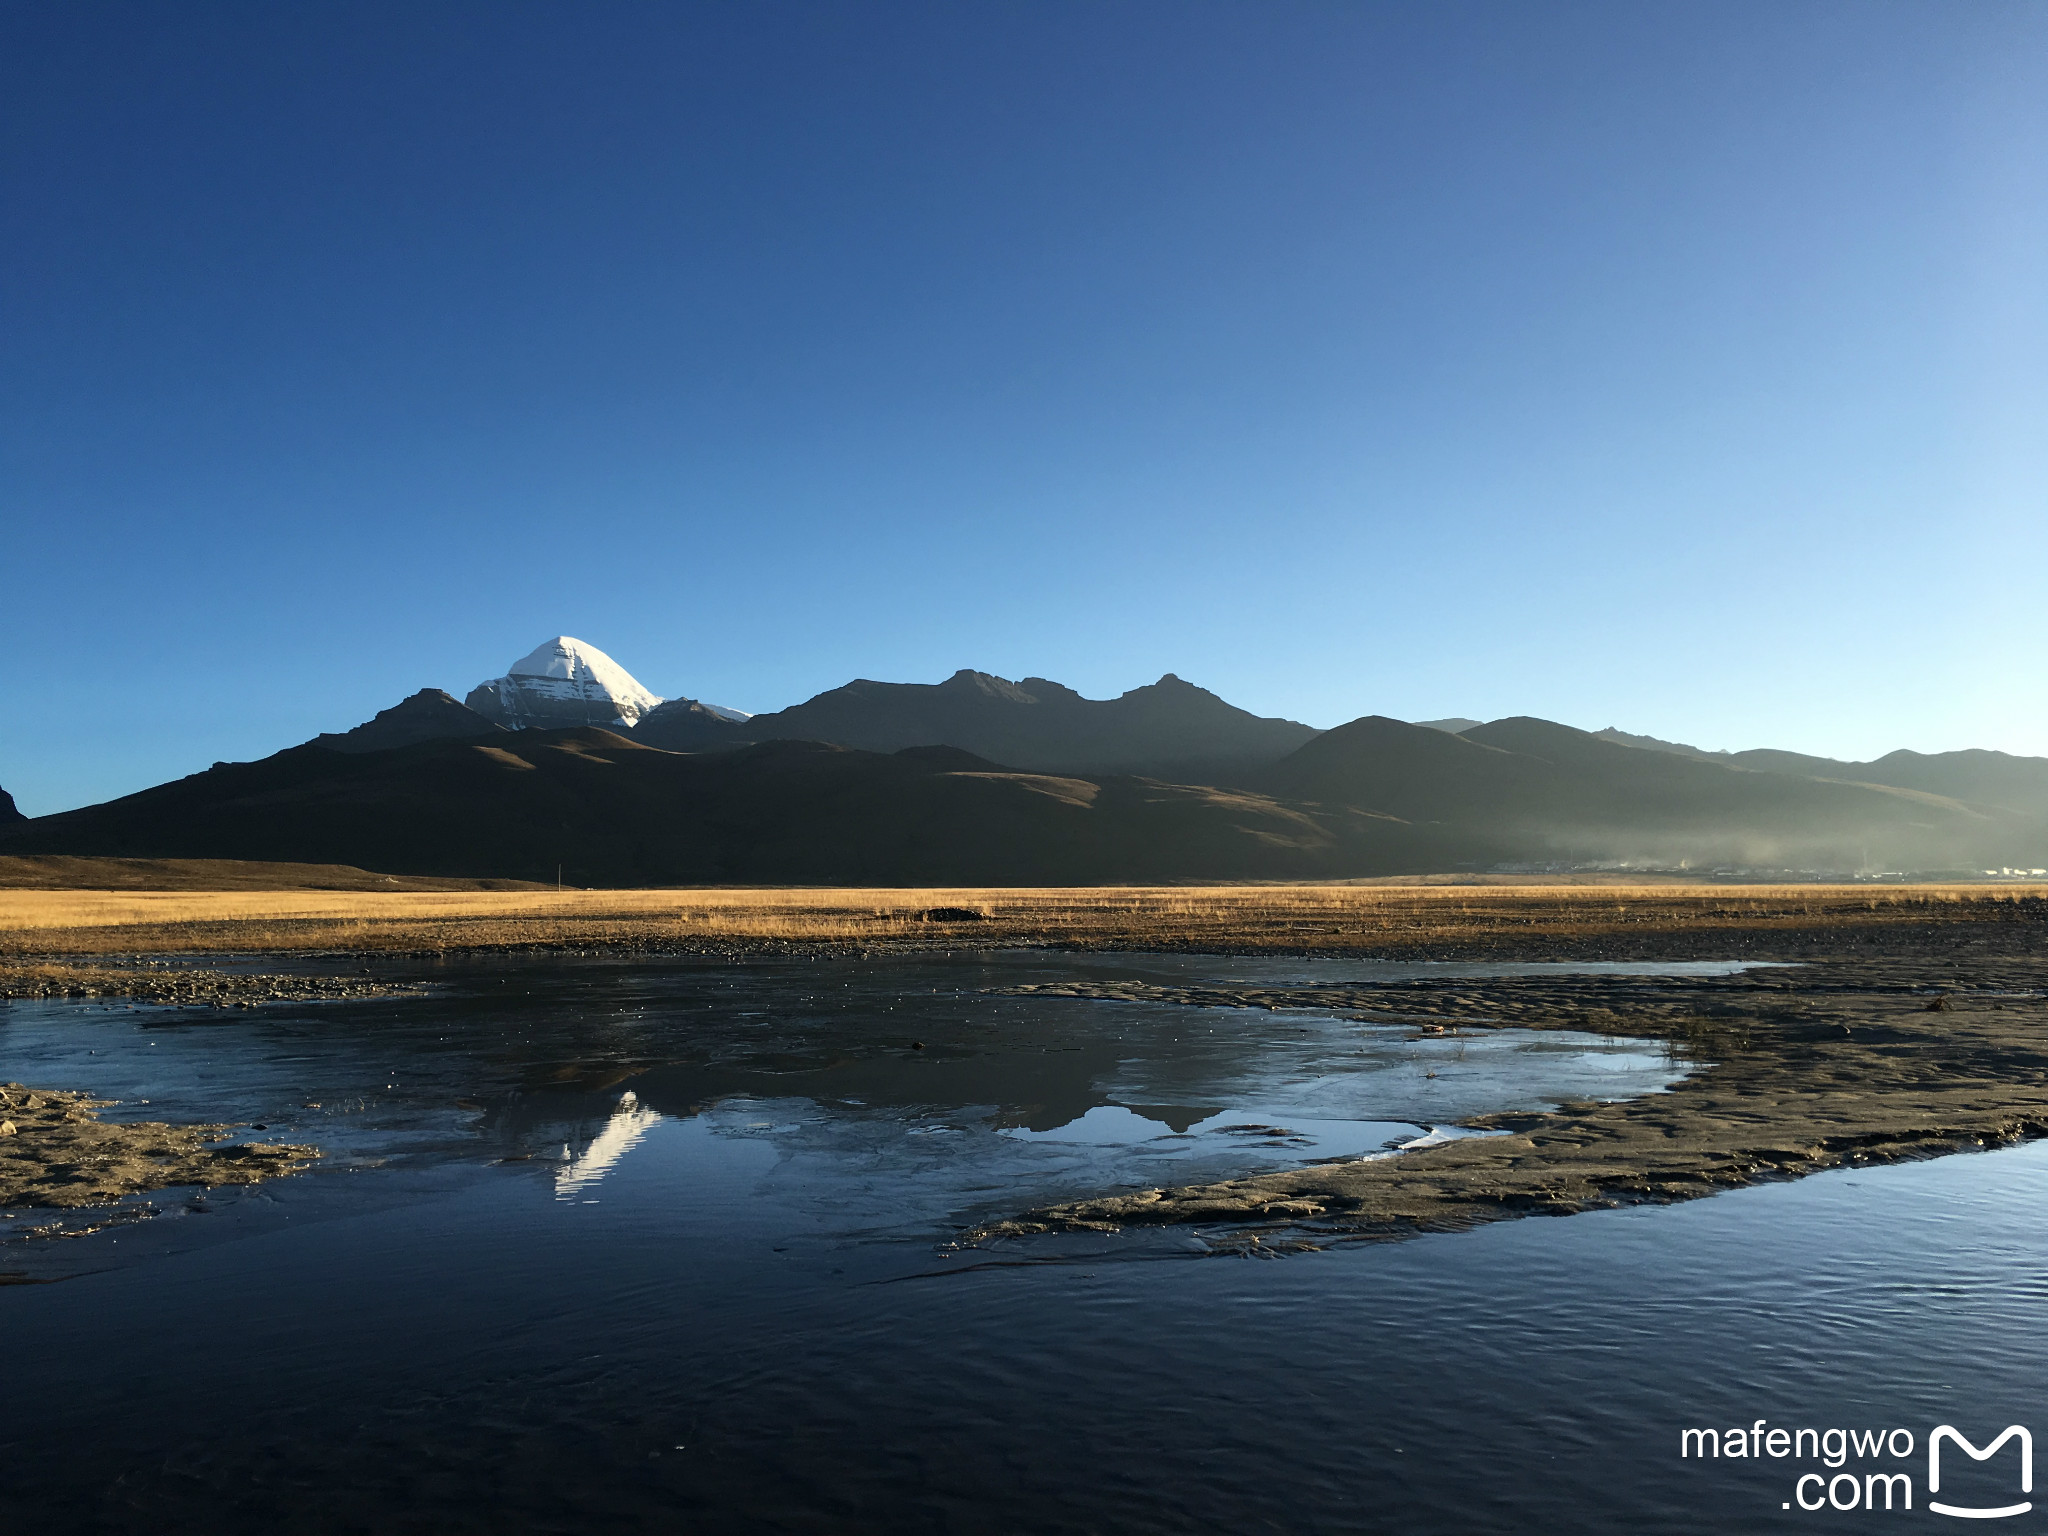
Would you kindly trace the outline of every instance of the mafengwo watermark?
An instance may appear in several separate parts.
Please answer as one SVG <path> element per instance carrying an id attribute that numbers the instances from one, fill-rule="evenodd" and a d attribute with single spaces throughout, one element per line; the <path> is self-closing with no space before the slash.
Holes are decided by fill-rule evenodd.
<path id="1" fill-rule="evenodd" d="M 1784 1510 L 1905 1512 L 1916 1510 L 1916 1477 L 1924 1447 L 1924 1513 L 1976 1520 L 2007 1518 L 2030 1513 L 2033 1476 L 2032 1436 L 2027 1426 L 2011 1424 L 1989 1436 L 1981 1447 L 1953 1425 L 1944 1423 L 1922 1433 L 1904 1427 L 1859 1430 L 1774 1427 L 1761 1418 L 1749 1426 L 1724 1429 L 1691 1428 L 1680 1431 L 1680 1455 L 1683 1459 L 1787 1462 L 1791 1493 L 1780 1505 Z M 1945 1455 L 1952 1489 L 1958 1474 L 2009 1451 L 1989 1477 L 1969 1477 L 1969 1503 L 1941 1500 Z"/>

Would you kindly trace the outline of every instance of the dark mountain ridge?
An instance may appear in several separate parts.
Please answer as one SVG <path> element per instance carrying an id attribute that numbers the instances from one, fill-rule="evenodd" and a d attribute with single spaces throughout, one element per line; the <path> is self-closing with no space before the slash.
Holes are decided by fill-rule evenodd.
<path id="1" fill-rule="evenodd" d="M 855 681 L 790 708 L 737 722 L 721 720 L 706 710 L 660 706 L 642 720 L 635 738 L 656 746 L 695 751 L 769 740 L 813 740 L 882 753 L 923 745 L 952 745 L 1014 767 L 1038 771 L 1121 773 L 1205 781 L 1235 777 L 1277 760 L 1315 736 L 1315 729 L 1301 723 L 1255 716 L 1172 674 L 1110 700 L 1088 700 L 1070 687 L 1038 677 L 1015 682 L 965 668 L 939 684 Z"/>
<path id="2" fill-rule="evenodd" d="M 425 688 L 394 706 L 378 713 L 372 720 L 342 733 L 322 733 L 307 744 L 330 750 L 353 753 L 384 750 L 439 739 L 468 739 L 511 734 L 505 727 L 461 703 L 441 689 Z"/>
<path id="3" fill-rule="evenodd" d="M 1091 779 L 1017 772 L 951 747 L 914 747 L 887 755 L 809 742 L 772 742 L 715 754 L 673 754 L 597 728 L 522 731 L 483 741 L 432 740 L 380 751 L 339 752 L 308 744 L 255 763 L 227 765 L 109 803 L 36 820 L 0 838 L 4 853 L 348 864 L 395 873 L 553 880 L 557 870 L 578 885 L 721 883 L 1025 884 L 1135 880 L 1317 878 L 1356 872 L 1389 872 L 1435 862 L 1438 854 L 1397 821 L 1345 808 L 1305 810 L 1258 795 L 1118 775 Z"/>

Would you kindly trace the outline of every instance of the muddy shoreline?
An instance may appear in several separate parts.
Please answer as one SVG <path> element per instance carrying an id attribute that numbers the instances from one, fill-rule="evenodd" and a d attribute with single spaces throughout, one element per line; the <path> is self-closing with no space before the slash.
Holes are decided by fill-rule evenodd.
<path id="1" fill-rule="evenodd" d="M 2038 934 L 2004 928 L 1926 935 L 1912 954 L 1785 956 L 1799 964 L 1715 978 L 1577 977 L 1466 978 L 1313 988 L 1042 987 L 1071 995 L 1195 1006 L 1341 1009 L 1357 1020 L 1411 1025 L 1426 1034 L 1499 1028 L 1568 1029 L 1663 1039 L 1695 1069 L 1668 1091 L 1621 1102 L 1565 1104 L 1552 1113 L 1479 1117 L 1464 1124 L 1502 1134 L 1424 1148 L 1388 1159 L 1341 1162 L 1210 1184 L 1149 1190 L 1045 1207 L 970 1232 L 975 1243 L 1042 1233 L 1181 1224 L 1284 1229 L 1271 1236 L 1292 1244 L 1463 1229 L 1490 1220 L 1692 1199 L 1731 1188 L 1831 1169 L 1983 1149 L 2048 1136 L 2048 960 Z"/>
<path id="2" fill-rule="evenodd" d="M 252 1007 L 262 1003 L 354 999 L 417 993 L 418 986 L 378 980 L 363 972 L 353 975 L 239 972 L 219 969 L 217 965 L 175 964 L 146 955 L 98 957 L 90 964 L 67 959 L 45 959 L 24 963 L 0 962 L 0 999 L 127 999 L 150 1006 L 227 1008 Z"/>
<path id="3" fill-rule="evenodd" d="M 316 1147 L 276 1143 L 240 1142 L 216 1146 L 242 1127 L 224 1124 L 115 1123 L 101 1120 L 97 1112 L 113 1102 L 74 1092 L 0 1082 L 0 1209 L 23 1207 L 71 1209 L 110 1204 L 130 1195 L 181 1186 L 213 1187 L 249 1184 L 299 1171 L 321 1155 Z"/>

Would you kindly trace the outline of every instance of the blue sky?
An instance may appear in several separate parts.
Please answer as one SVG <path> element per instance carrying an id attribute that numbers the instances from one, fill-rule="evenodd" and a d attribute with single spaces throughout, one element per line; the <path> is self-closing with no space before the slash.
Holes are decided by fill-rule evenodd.
<path id="1" fill-rule="evenodd" d="M 9 661 L 0 678 L 0 783 L 41 814 L 349 726 L 422 685 L 462 692 L 556 632 L 601 645 L 656 691 L 769 710 L 856 677 L 935 681 L 959 667 L 1050 676 L 1102 697 L 1174 671 L 1248 707 L 1328 726 L 1356 716 L 1535 715 L 1728 747 L 1770 745 L 1847 756 L 1977 745 L 2048 754 L 2048 9 L 2037 4 L 1074 4 L 16 3 L 0 12 L 0 581 Z"/>

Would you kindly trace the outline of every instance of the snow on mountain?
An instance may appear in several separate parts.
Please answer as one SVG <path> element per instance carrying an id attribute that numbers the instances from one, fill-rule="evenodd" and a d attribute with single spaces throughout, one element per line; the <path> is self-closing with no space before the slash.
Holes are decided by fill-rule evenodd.
<path id="1" fill-rule="evenodd" d="M 581 726 L 629 726 L 662 702 L 605 652 L 573 637 L 557 636 L 514 663 L 507 675 L 481 683 L 464 700 L 469 708 L 511 729 Z"/>
<path id="2" fill-rule="evenodd" d="M 468 708 L 510 729 L 580 726 L 631 727 L 665 701 L 648 690 L 603 650 L 572 637 L 560 636 L 541 644 L 511 667 L 505 676 L 480 683 L 464 700 Z M 714 716 L 736 722 L 751 718 L 744 712 L 707 704 L 700 706 Z"/>

